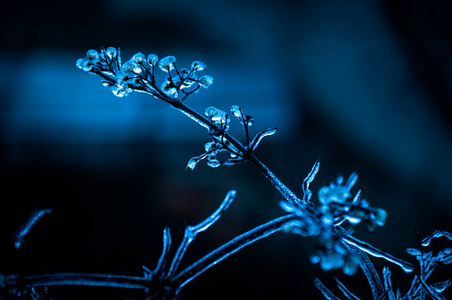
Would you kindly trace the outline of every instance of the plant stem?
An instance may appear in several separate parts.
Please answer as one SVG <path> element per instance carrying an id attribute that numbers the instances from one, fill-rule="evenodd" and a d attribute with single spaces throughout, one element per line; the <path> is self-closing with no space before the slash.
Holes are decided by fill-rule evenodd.
<path id="1" fill-rule="evenodd" d="M 290 214 L 275 219 L 248 231 L 216 249 L 197 261 L 174 277 L 171 281 L 179 289 L 212 266 L 238 251 L 244 247 L 249 245 L 283 229 L 285 224 L 298 218 L 297 214 Z"/>
<path id="2" fill-rule="evenodd" d="M 22 288 L 26 288 L 42 286 L 61 286 L 65 285 L 76 286 L 86 286 L 109 287 L 136 289 L 147 289 L 151 288 L 152 279 L 139 276 L 116 275 L 106 274 L 95 274 L 73 273 L 55 273 L 51 274 L 46 274 L 31 276 L 21 276 L 13 275 L 5 276 L 4 281 L 5 286 L 9 289 Z"/>

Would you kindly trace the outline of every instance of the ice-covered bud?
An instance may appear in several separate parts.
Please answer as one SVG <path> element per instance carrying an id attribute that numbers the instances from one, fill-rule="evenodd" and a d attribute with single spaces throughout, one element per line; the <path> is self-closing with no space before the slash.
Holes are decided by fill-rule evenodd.
<path id="1" fill-rule="evenodd" d="M 139 64 L 143 62 L 144 61 L 146 61 L 146 58 L 144 54 L 140 52 L 136 53 L 136 54 L 132 56 L 131 61 L 136 64 Z"/>
<path id="2" fill-rule="evenodd" d="M 375 221 L 378 226 L 383 226 L 385 223 L 387 217 L 387 213 L 386 210 L 379 208 L 378 208 L 374 210 Z"/>
<path id="3" fill-rule="evenodd" d="M 350 197 L 350 193 L 346 187 L 342 186 L 326 186 L 319 189 L 318 196 L 319 200 L 322 205 L 326 205 L 331 202 L 337 202 L 342 203 L 346 201 L 346 199 Z"/>
<path id="4" fill-rule="evenodd" d="M 205 111 L 206 116 L 210 117 L 212 120 L 213 121 L 217 123 L 227 123 L 229 122 L 229 118 L 227 114 L 225 112 L 214 107 L 208 107 Z"/>
<path id="5" fill-rule="evenodd" d="M 213 83 L 213 77 L 208 75 L 204 75 L 206 76 L 202 76 L 199 80 L 200 84 L 203 88 L 209 88 Z"/>
<path id="6" fill-rule="evenodd" d="M 206 161 L 208 166 L 213 168 L 217 168 L 218 167 L 221 165 L 221 162 L 216 159 L 215 156 L 216 155 L 210 155 L 208 156 Z"/>
<path id="7" fill-rule="evenodd" d="M 206 67 L 206 64 L 200 61 L 194 61 L 191 65 L 191 69 L 195 72 L 199 71 L 203 71 Z"/>
<path id="8" fill-rule="evenodd" d="M 184 89 L 189 88 L 194 84 L 197 79 L 197 76 L 189 71 L 188 69 L 184 68 L 183 68 L 179 71 L 179 75 L 181 76 L 177 76 L 177 84 L 180 84 L 182 81 L 182 84 L 180 86 L 180 88 Z"/>
<path id="9" fill-rule="evenodd" d="M 77 60 L 76 65 L 77 67 L 86 72 L 90 72 L 93 67 L 94 66 L 90 63 L 89 59 L 85 58 L 81 58 Z"/>
<path id="10" fill-rule="evenodd" d="M 239 150 L 232 144 L 228 142 L 227 144 L 230 154 L 231 158 L 234 158 L 238 157 L 237 153 L 239 153 Z"/>
<path id="11" fill-rule="evenodd" d="M 378 208 L 372 210 L 368 217 L 368 228 L 370 231 L 374 231 L 377 228 L 384 225 L 385 221 L 386 221 L 387 213 L 384 209 Z"/>
<path id="12" fill-rule="evenodd" d="M 346 260 L 345 263 L 345 264 L 342 269 L 343 273 L 347 275 L 354 275 L 356 272 L 359 266 L 359 261 L 360 263 L 359 257 L 358 257 L 354 255 L 349 255 Z"/>
<path id="13" fill-rule="evenodd" d="M 360 223 L 362 219 L 363 218 L 355 215 L 357 214 L 353 214 L 351 215 L 346 215 L 346 218 L 349 223 L 353 225 L 356 225 Z"/>
<path id="14" fill-rule="evenodd" d="M 231 108 L 231 111 L 234 116 L 240 119 L 244 118 L 243 117 L 243 114 L 241 108 L 239 106 L 235 105 L 234 104 Z"/>
<path id="15" fill-rule="evenodd" d="M 106 50 L 106 55 L 110 58 L 108 59 L 112 59 L 116 57 L 117 53 L 117 52 L 116 48 L 112 47 L 108 47 Z"/>
<path id="16" fill-rule="evenodd" d="M 406 251 L 409 254 L 415 256 L 420 256 L 422 254 L 421 250 L 414 248 L 407 248 Z"/>
<path id="17" fill-rule="evenodd" d="M 159 61 L 159 67 L 162 71 L 167 72 L 171 71 L 174 67 L 173 63 L 174 64 L 176 60 L 177 59 L 173 56 L 167 56 L 163 58 Z"/>
<path id="18" fill-rule="evenodd" d="M 197 164 L 199 160 L 196 158 L 191 158 L 187 164 L 186 169 L 189 169 L 193 171 L 196 166 L 196 164 Z"/>
<path id="19" fill-rule="evenodd" d="M 154 54 L 150 54 L 147 56 L 147 60 L 150 65 L 155 65 L 158 60 L 158 56 Z"/>
<path id="20" fill-rule="evenodd" d="M 124 97 L 129 96 L 127 95 L 131 93 L 131 90 L 126 83 L 118 82 L 117 84 L 112 86 L 111 89 L 112 93 L 118 97 Z"/>
<path id="21" fill-rule="evenodd" d="M 204 147 L 206 152 L 210 151 L 216 144 L 215 142 L 209 142 L 207 143 L 206 143 Z"/>
<path id="22" fill-rule="evenodd" d="M 212 107 L 208 107 L 205 111 L 206 116 L 211 117 L 215 116 L 221 113 L 222 111 L 216 108 L 211 106 Z"/>
<path id="23" fill-rule="evenodd" d="M 116 77 L 116 81 L 119 82 L 123 83 L 123 82 L 128 80 L 130 79 L 127 73 L 122 71 L 121 71 L 117 73 L 115 79 Z"/>
<path id="24" fill-rule="evenodd" d="M 324 225 L 329 226 L 333 224 L 334 220 L 334 218 L 332 214 L 328 212 L 324 213 L 321 217 L 321 220 Z"/>
<path id="25" fill-rule="evenodd" d="M 100 56 L 99 55 L 98 51 L 91 49 L 92 50 L 88 50 L 86 54 L 86 57 L 91 60 L 96 59 Z"/>
<path id="26" fill-rule="evenodd" d="M 230 119 L 229 117 L 225 112 L 214 107 L 209 107 L 205 110 L 205 114 L 210 118 L 213 123 L 219 127 L 220 128 L 216 128 L 212 127 L 211 129 L 213 134 L 216 135 L 220 135 L 227 131 L 229 128 Z"/>
<path id="27" fill-rule="evenodd" d="M 167 96 L 177 98 L 178 96 L 178 94 L 177 89 L 173 86 L 172 86 L 171 82 L 167 80 L 161 85 L 161 89 Z"/>
<path id="28" fill-rule="evenodd" d="M 121 72 L 126 73 L 128 73 L 133 72 L 134 68 L 134 65 L 130 60 L 128 61 L 121 66 Z"/>
<path id="29" fill-rule="evenodd" d="M 343 268 L 344 264 L 344 258 L 341 254 L 333 252 L 334 253 L 328 253 L 322 256 L 320 260 L 320 267 L 325 271 L 329 271 L 333 269 Z"/>
<path id="30" fill-rule="evenodd" d="M 317 254 L 314 254 L 310 256 L 309 259 L 312 264 L 316 264 L 320 262 L 321 256 Z"/>
<path id="31" fill-rule="evenodd" d="M 134 72 L 138 74 L 142 73 L 142 69 L 140 65 L 141 64 L 134 64 L 132 65 L 133 69 L 133 73 Z"/>

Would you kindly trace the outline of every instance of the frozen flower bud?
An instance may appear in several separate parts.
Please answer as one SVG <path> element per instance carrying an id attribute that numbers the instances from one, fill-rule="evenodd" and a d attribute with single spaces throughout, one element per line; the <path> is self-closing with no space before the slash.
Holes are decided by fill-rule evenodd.
<path id="1" fill-rule="evenodd" d="M 122 72 L 118 72 L 115 77 L 116 77 L 116 81 L 119 82 L 123 82 L 128 80 L 129 78 L 128 74 L 126 72 L 120 71 Z"/>
<path id="2" fill-rule="evenodd" d="M 147 56 L 147 60 L 150 65 L 155 65 L 158 60 L 158 56 L 154 54 L 150 54 Z"/>
<path id="3" fill-rule="evenodd" d="M 86 72 L 91 72 L 94 66 L 92 62 L 87 58 L 82 58 L 77 60 L 76 65 L 77 67 Z"/>
<path id="4" fill-rule="evenodd" d="M 320 263 L 320 267 L 325 271 L 329 271 L 333 269 L 342 268 L 344 265 L 344 259 L 342 255 L 337 253 L 332 252 L 334 253 L 328 253 L 321 257 Z"/>
<path id="5" fill-rule="evenodd" d="M 359 266 L 359 263 L 360 261 L 358 257 L 354 255 L 349 255 L 351 256 L 348 256 L 344 266 L 342 270 L 343 270 L 344 274 L 349 275 L 354 275 L 356 272 Z"/>
<path id="6" fill-rule="evenodd" d="M 186 169 L 189 169 L 193 171 L 196 166 L 196 164 L 197 164 L 199 160 L 196 158 L 191 158 L 187 164 Z"/>
<path id="7" fill-rule="evenodd" d="M 116 48 L 112 47 L 108 47 L 106 51 L 106 55 L 110 58 L 108 59 L 112 59 L 116 57 L 117 53 L 117 52 Z"/>
<path id="8" fill-rule="evenodd" d="M 346 187 L 342 186 L 340 186 L 330 187 L 326 186 L 319 189 L 318 196 L 319 200 L 322 205 L 326 205 L 332 201 L 341 203 L 345 202 L 348 197 L 350 197 L 350 194 Z"/>
<path id="9" fill-rule="evenodd" d="M 111 90 L 113 93 L 115 95 L 122 98 L 127 96 L 131 93 L 131 89 L 129 88 L 127 84 L 123 83 L 117 83 L 117 84 L 112 86 L 111 89 Z"/>
<path id="10" fill-rule="evenodd" d="M 222 111 L 216 108 L 211 106 L 212 107 L 208 107 L 205 111 L 206 116 L 211 117 L 213 117 L 217 115 L 221 114 Z"/>
<path id="11" fill-rule="evenodd" d="M 159 61 L 159 67 L 162 71 L 167 72 L 171 71 L 174 67 L 173 64 L 175 63 L 176 59 L 174 56 L 167 56 L 163 58 Z"/>
<path id="12" fill-rule="evenodd" d="M 240 119 L 244 116 L 243 115 L 242 111 L 240 107 L 236 105 L 234 105 L 231 107 L 231 111 L 234 116 Z"/>
<path id="13" fill-rule="evenodd" d="M 196 72 L 197 71 L 202 71 L 206 68 L 206 64 L 200 61 L 194 61 L 191 66 L 191 69 Z"/>
<path id="14" fill-rule="evenodd" d="M 199 80 L 200 84 L 203 88 L 209 88 L 213 83 L 213 77 L 208 75 L 204 75 L 206 76 L 202 76 Z"/>
<path id="15" fill-rule="evenodd" d="M 161 86 L 161 89 L 167 96 L 172 97 L 178 97 L 178 93 L 176 88 L 172 86 L 170 82 L 169 81 L 165 81 Z"/>
<path id="16" fill-rule="evenodd" d="M 133 72 L 134 68 L 134 64 L 129 61 L 125 63 L 121 66 L 121 72 L 127 73 L 132 72 Z"/>
<path id="17" fill-rule="evenodd" d="M 81 69 L 85 71 L 84 68 L 87 62 L 88 61 L 84 58 L 81 58 L 76 61 L 76 66 Z"/>
<path id="18" fill-rule="evenodd" d="M 214 142 L 209 142 L 205 144 L 204 147 L 206 152 L 207 152 L 213 148 L 211 147 L 213 147 L 217 144 Z"/>
<path id="19" fill-rule="evenodd" d="M 97 51 L 92 49 L 90 50 L 88 50 L 86 54 L 87 58 L 91 60 L 93 59 L 97 59 L 99 55 Z"/>
<path id="20" fill-rule="evenodd" d="M 209 167 L 216 168 L 220 166 L 221 164 L 222 163 L 215 158 L 215 155 L 209 155 L 207 158 L 206 162 Z"/>
<path id="21" fill-rule="evenodd" d="M 378 209 L 373 209 L 373 211 L 368 215 L 367 222 L 367 226 L 370 231 L 373 231 L 379 227 L 384 225 L 387 216 L 387 212 L 383 209 L 377 208 Z"/>
<path id="22" fill-rule="evenodd" d="M 221 131 L 214 133 L 216 134 L 220 134 L 223 132 L 228 130 L 229 126 L 230 119 L 228 115 L 223 111 L 215 108 L 216 107 L 208 107 L 205 111 L 205 113 L 216 125 L 220 127 Z"/>
<path id="23" fill-rule="evenodd" d="M 188 69 L 184 68 L 182 68 L 179 72 L 181 76 L 185 78 L 186 77 L 189 75 L 190 71 Z"/>
<path id="24" fill-rule="evenodd" d="M 387 217 L 387 213 L 386 210 L 379 208 L 378 208 L 374 210 L 375 222 L 378 226 L 383 226 L 385 223 Z"/>
<path id="25" fill-rule="evenodd" d="M 144 54 L 140 52 L 139 52 L 135 54 L 131 59 L 132 62 L 136 64 L 139 64 L 143 62 L 144 61 L 146 61 L 146 58 Z"/>
<path id="26" fill-rule="evenodd" d="M 346 215 L 346 218 L 350 224 L 355 225 L 360 223 L 362 219 L 361 217 L 357 216 L 355 215 L 357 214 L 353 214 L 351 215 Z"/>
<path id="27" fill-rule="evenodd" d="M 414 248 L 407 248 L 406 251 L 409 254 L 415 256 L 420 256 L 422 252 L 418 249 Z"/>

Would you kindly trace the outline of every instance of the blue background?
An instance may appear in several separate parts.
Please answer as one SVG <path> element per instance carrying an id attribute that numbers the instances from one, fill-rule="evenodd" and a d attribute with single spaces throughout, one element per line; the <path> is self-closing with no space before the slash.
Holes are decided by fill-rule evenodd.
<path id="1" fill-rule="evenodd" d="M 221 220 L 193 243 L 183 262 L 185 266 L 235 236 L 284 213 L 277 204 L 282 198 L 250 164 L 212 169 L 200 163 L 193 172 L 183 171 L 189 159 L 203 152 L 203 145 L 210 140 L 206 131 L 181 114 L 148 95 L 133 94 L 126 99 L 117 98 L 101 86 L 99 78 L 88 75 L 76 68 L 75 61 L 85 55 L 86 50 L 120 44 L 124 61 L 137 52 L 176 56 L 178 67 L 187 67 L 196 59 L 209 65 L 204 73 L 215 77 L 213 86 L 189 98 L 188 104 L 201 112 L 210 105 L 227 111 L 234 103 L 255 117 L 254 132 L 276 126 L 278 134 L 263 141 L 256 155 L 296 193 L 301 195 L 301 183 L 318 156 L 321 160 L 321 170 L 311 187 L 314 192 L 341 173 L 346 176 L 358 167 L 362 170 L 356 187 L 365 186 L 364 197 L 374 206 L 388 210 L 387 224 L 373 233 L 358 225 L 355 236 L 398 257 L 415 262 L 403 250 L 418 245 L 413 225 L 423 238 L 437 229 L 452 231 L 452 205 L 450 187 L 452 180 L 452 72 L 450 4 L 445 1 L 251 1 L 193 1 L 95 0 L 67 2 L 55 1 L 11 1 L 3 5 L 0 15 L 0 144 L 1 197 L 0 216 L 0 272 L 25 274 L 61 271 L 140 274 L 143 263 L 153 269 L 160 253 L 162 231 L 167 224 L 172 228 L 174 248 L 182 237 L 183 221 L 193 224 L 212 213 L 230 189 L 236 189 L 239 196 Z M 369 298 L 370 289 L 362 272 L 350 278 L 339 272 L 322 272 L 317 265 L 310 265 L 308 257 L 315 250 L 316 239 L 278 234 L 243 250 L 195 279 L 181 293 L 182 299 L 204 299 L 257 298 L 270 295 L 278 299 L 315 299 L 321 297 L 311 280 L 315 275 L 335 291 L 334 275 L 360 297 Z M 33 229 L 21 250 L 14 250 L 11 236 L 35 207 L 51 207 L 54 211 Z M 95 288 L 56 288 L 51 290 L 53 299 L 124 298 L 133 294 Z M 413 274 L 406 275 L 391 264 L 394 285 L 407 292 Z M 450 267 L 438 269 L 432 282 L 450 278 Z M 238 123 L 231 123 L 231 131 L 239 138 L 243 137 Z M 451 241 L 438 241 L 432 247 L 451 247 Z M 388 263 L 373 259 L 379 272 Z"/>

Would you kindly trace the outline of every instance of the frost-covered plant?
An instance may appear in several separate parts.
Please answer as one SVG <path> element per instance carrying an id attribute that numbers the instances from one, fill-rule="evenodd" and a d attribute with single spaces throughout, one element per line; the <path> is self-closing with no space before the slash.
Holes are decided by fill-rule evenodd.
<path id="1" fill-rule="evenodd" d="M 301 185 L 300 198 L 286 186 L 255 156 L 254 152 L 263 138 L 276 134 L 276 127 L 262 130 L 250 138 L 250 128 L 254 123 L 253 117 L 244 113 L 240 106 L 232 105 L 230 112 L 242 126 L 244 134 L 244 144 L 227 132 L 231 121 L 230 114 L 211 106 L 205 109 L 204 115 L 186 105 L 186 99 L 203 88 L 209 88 L 213 83 L 213 77 L 199 74 L 207 67 L 202 61 L 194 61 L 189 68 L 177 68 L 175 56 L 167 56 L 161 59 L 154 54 L 146 55 L 137 52 L 129 61 L 122 63 L 119 47 L 107 47 L 99 51 L 89 50 L 84 58 L 77 60 L 76 64 L 81 70 L 101 77 L 102 84 L 118 97 L 125 97 L 134 91 L 148 94 L 166 103 L 189 117 L 198 124 L 207 129 L 211 141 L 204 145 L 205 152 L 190 159 L 185 167 L 193 171 L 200 160 L 205 160 L 210 167 L 218 167 L 222 165 L 232 165 L 247 162 L 255 166 L 281 194 L 285 199 L 279 203 L 285 212 L 282 216 L 269 221 L 238 236 L 204 256 L 181 271 L 179 266 L 190 243 L 194 241 L 198 234 L 207 229 L 218 220 L 236 197 L 236 191 L 230 191 L 216 211 L 202 222 L 193 226 L 187 226 L 182 240 L 174 254 L 170 251 L 172 242 L 169 228 L 164 228 L 163 239 L 163 251 L 154 270 L 143 265 L 144 272 L 142 276 L 103 274 L 63 273 L 29 276 L 5 275 L 0 280 L 0 285 L 6 293 L 18 295 L 35 293 L 35 288 L 59 285 L 76 285 L 116 287 L 143 290 L 143 299 L 177 299 L 182 287 L 211 267 L 246 246 L 279 231 L 297 234 L 304 237 L 313 236 L 318 237 L 319 248 L 311 255 L 311 262 L 318 263 L 323 270 L 342 269 L 345 274 L 351 275 L 355 273 L 359 266 L 372 277 L 371 285 L 380 288 L 373 267 L 366 254 L 382 258 L 400 266 L 405 272 L 410 272 L 414 269 L 410 263 L 400 260 L 352 236 L 351 231 L 344 229 L 341 225 L 355 226 L 363 221 L 371 231 L 384 225 L 387 213 L 384 209 L 371 207 L 368 201 L 361 198 L 362 190 L 358 190 L 353 196 L 351 191 L 358 178 L 357 172 L 353 172 L 345 182 L 341 175 L 327 186 L 321 188 L 318 193 L 319 204 L 315 205 L 311 200 L 312 194 L 309 187 L 319 170 L 320 162 L 316 161 L 311 170 Z M 16 242 L 20 247 L 24 237 L 39 218 L 51 210 L 37 210 L 30 218 L 23 230 L 19 230 Z M 332 294 L 316 279 L 316 284 L 327 298 Z M 156 73 L 159 69 L 167 75 L 162 83 L 157 82 Z M 422 284 L 426 280 L 425 276 L 418 281 Z M 374 296 L 381 297 L 380 290 Z M 227 156 L 219 156 L 223 151 Z"/>
<path id="2" fill-rule="evenodd" d="M 439 251 L 437 255 L 433 255 L 433 252 L 424 252 L 423 248 L 428 246 L 433 238 L 446 237 L 452 241 L 452 234 L 448 232 L 438 230 L 422 241 L 419 249 L 411 248 L 407 249 L 408 254 L 415 256 L 420 265 L 418 274 L 414 275 L 410 289 L 402 297 L 402 292 L 398 289 L 394 290 L 392 285 L 391 272 L 387 266 L 384 267 L 382 272 L 383 276 L 383 284 L 373 265 L 368 258 L 365 253 L 360 252 L 359 248 L 352 248 L 350 252 L 357 252 L 361 257 L 360 264 L 372 288 L 373 300 L 387 299 L 392 300 L 425 300 L 427 295 L 432 299 L 438 300 L 442 299 L 446 299 L 441 293 L 452 283 L 450 279 L 444 281 L 431 284 L 426 282 L 428 278 L 439 264 L 448 264 L 452 263 L 452 248 L 447 248 L 441 251 Z M 332 300 L 340 299 L 324 286 L 318 278 L 314 278 L 315 285 L 323 294 L 327 299 Z M 338 287 L 347 299 L 356 300 L 360 299 L 351 292 L 337 279 L 336 280 Z"/>

